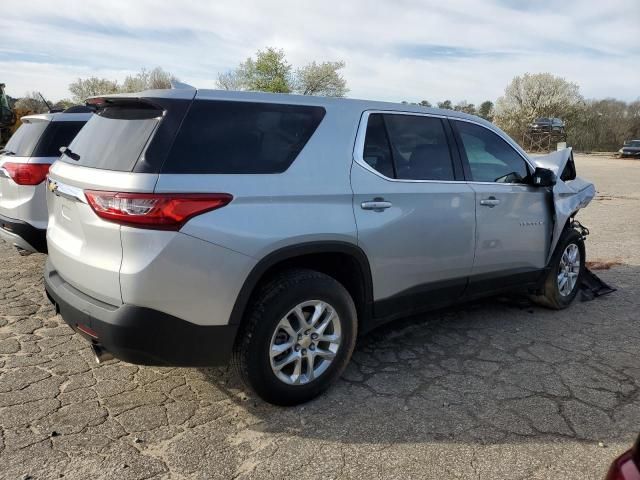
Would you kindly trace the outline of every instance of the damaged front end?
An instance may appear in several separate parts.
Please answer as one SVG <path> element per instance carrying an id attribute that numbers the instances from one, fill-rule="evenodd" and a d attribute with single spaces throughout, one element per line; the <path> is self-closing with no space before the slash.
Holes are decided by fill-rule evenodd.
<path id="1" fill-rule="evenodd" d="M 554 222 L 551 243 L 546 262 L 550 260 L 560 237 L 567 226 L 573 228 L 578 231 L 584 240 L 589 234 L 589 230 L 574 218 L 580 209 L 586 207 L 595 196 L 595 188 L 594 184 L 577 176 L 572 149 L 568 148 L 544 156 L 530 157 L 536 166 L 550 170 L 556 175 L 556 182 L 552 189 L 553 197 L 553 216 Z M 616 289 L 609 286 L 586 267 L 581 282 L 581 299 L 585 301 L 614 292 Z"/>
<path id="2" fill-rule="evenodd" d="M 549 261 L 560 237 L 567 225 L 571 225 L 575 216 L 579 210 L 587 206 L 596 194 L 594 184 L 586 180 L 576 176 L 576 169 L 571 148 L 567 148 L 544 156 L 529 157 L 536 166 L 550 170 L 556 175 L 556 183 L 552 190 L 553 194 L 554 222 L 552 237 L 547 259 Z M 588 230 L 582 230 L 584 236 L 588 235 Z"/>

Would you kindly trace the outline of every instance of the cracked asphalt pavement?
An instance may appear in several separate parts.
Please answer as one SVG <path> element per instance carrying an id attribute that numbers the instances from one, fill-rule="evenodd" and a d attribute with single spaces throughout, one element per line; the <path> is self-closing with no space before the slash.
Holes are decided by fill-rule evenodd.
<path id="1" fill-rule="evenodd" d="M 208 478 L 221 479 L 338 478 L 602 479 L 612 458 L 628 448 L 640 430 L 640 162 L 596 156 L 577 157 L 578 174 L 596 182 L 599 196 L 578 217 L 593 232 L 587 242 L 588 260 L 620 263 L 597 274 L 619 289 L 616 293 L 587 303 L 576 302 L 564 312 L 549 311 L 517 299 L 491 299 L 399 321 L 362 338 L 344 378 L 324 396 L 301 407 L 275 408 L 245 393 L 228 369 L 185 369 L 140 367 L 116 361 L 97 366 L 85 342 L 66 326 L 43 295 L 42 269 L 45 256 L 20 257 L 8 244 L 0 242 L 0 479 L 173 478 Z"/>

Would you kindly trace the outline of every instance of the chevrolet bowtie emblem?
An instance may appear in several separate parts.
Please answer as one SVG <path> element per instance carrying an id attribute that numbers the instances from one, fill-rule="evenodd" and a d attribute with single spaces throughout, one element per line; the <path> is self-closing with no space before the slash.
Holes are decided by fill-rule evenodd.
<path id="1" fill-rule="evenodd" d="M 49 178 L 47 189 L 51 192 L 55 192 L 58 188 L 58 184 L 54 181 L 50 179 Z"/>

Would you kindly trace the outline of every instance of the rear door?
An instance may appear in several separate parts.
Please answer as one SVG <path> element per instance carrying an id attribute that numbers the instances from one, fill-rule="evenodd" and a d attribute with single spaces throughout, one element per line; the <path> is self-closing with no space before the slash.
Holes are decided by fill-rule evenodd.
<path id="1" fill-rule="evenodd" d="M 468 291 L 472 294 L 491 291 L 534 280 L 546 263 L 546 256 L 551 238 L 551 194 L 549 190 L 532 186 L 530 180 L 533 170 L 524 157 L 496 133 L 479 124 L 455 119 L 452 123 L 456 130 L 467 178 L 476 195 L 477 238 L 473 268 Z"/>
<path id="2" fill-rule="evenodd" d="M 119 272 L 122 259 L 122 249 L 119 225 L 99 218 L 88 204 L 85 192 L 89 190 L 113 192 L 152 192 L 158 177 L 157 173 L 138 173 L 133 171 L 141 167 L 142 158 L 150 162 L 148 143 L 164 121 L 165 110 L 148 102 L 125 98 L 114 100 L 95 114 L 69 146 L 68 152 L 50 169 L 47 197 L 49 220 L 47 235 L 50 262 L 56 272 L 64 281 L 82 292 L 111 305 L 119 305 L 122 301 L 119 278 Z"/>
<path id="3" fill-rule="evenodd" d="M 473 264 L 475 225 L 474 191 L 463 181 L 455 149 L 450 148 L 453 142 L 446 120 L 435 116 L 406 113 L 365 112 L 360 126 L 351 176 L 354 199 L 353 205 L 358 231 L 358 241 L 368 256 L 372 270 L 376 317 L 387 317 L 417 310 L 424 306 L 448 303 L 458 298 L 464 289 Z"/>

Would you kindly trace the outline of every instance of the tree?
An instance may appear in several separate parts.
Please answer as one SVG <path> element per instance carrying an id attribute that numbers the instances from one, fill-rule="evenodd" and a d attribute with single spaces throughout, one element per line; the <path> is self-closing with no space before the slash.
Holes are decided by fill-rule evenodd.
<path id="1" fill-rule="evenodd" d="M 558 117 L 570 122 L 576 118 L 580 109 L 584 104 L 578 85 L 547 73 L 531 74 L 526 73 L 521 77 L 517 75 L 506 88 L 504 95 L 496 100 L 494 118 L 496 123 L 514 138 L 520 138 L 526 129 L 528 124 L 538 117 Z"/>
<path id="2" fill-rule="evenodd" d="M 248 58 L 235 69 L 219 74 L 217 80 L 217 86 L 222 89 L 229 90 L 242 90 L 263 91 L 275 93 L 297 93 L 305 95 L 317 95 L 343 97 L 348 91 L 345 80 L 339 71 L 346 66 L 342 61 L 329 61 L 320 63 L 312 62 L 292 73 L 292 66 L 287 62 L 283 51 L 269 47 L 264 50 L 258 50 L 255 58 Z"/>
<path id="3" fill-rule="evenodd" d="M 132 76 L 127 76 L 122 85 L 118 89 L 122 92 L 136 92 L 153 89 L 167 89 L 171 88 L 171 83 L 178 80 L 175 76 L 167 72 L 160 67 L 156 67 L 150 71 L 143 68 L 140 72 Z"/>
<path id="4" fill-rule="evenodd" d="M 429 101 L 425 100 L 423 100 L 418 104 L 425 107 L 430 108 L 432 107 L 432 105 Z"/>
<path id="5" fill-rule="evenodd" d="M 315 61 L 296 71 L 294 81 L 294 92 L 304 95 L 316 95 L 334 97 L 344 97 L 348 91 L 345 78 L 338 72 L 345 67 L 345 62 L 341 61 L 331 62 L 331 61 L 318 64 Z"/>
<path id="6" fill-rule="evenodd" d="M 52 109 L 57 110 L 63 110 L 78 104 L 74 103 L 71 99 L 65 98 L 67 99 L 62 99 L 53 104 Z"/>
<path id="7" fill-rule="evenodd" d="M 17 100 L 14 105 L 14 108 L 21 111 L 21 115 L 26 115 L 25 111 L 32 114 L 45 113 L 49 111 L 49 107 L 45 103 L 40 96 L 38 92 L 34 91 L 25 94 L 25 96 Z"/>
<path id="8" fill-rule="evenodd" d="M 453 108 L 453 106 L 451 100 L 445 100 L 445 101 L 437 103 L 437 107 L 440 109 L 447 109 L 452 110 Z"/>
<path id="9" fill-rule="evenodd" d="M 476 113 L 475 105 L 469 103 L 465 100 L 459 102 L 452 108 L 456 111 L 458 111 L 473 115 L 477 114 Z"/>
<path id="10" fill-rule="evenodd" d="M 489 121 L 493 121 L 493 113 L 494 105 L 492 101 L 487 100 L 487 101 L 482 102 L 478 109 L 477 114 L 481 117 Z"/>
<path id="11" fill-rule="evenodd" d="M 79 104 L 84 104 L 85 100 L 90 97 L 100 95 L 119 93 L 119 86 L 117 81 L 103 78 L 93 77 L 89 78 L 85 79 L 78 78 L 78 80 L 69 85 L 69 90 L 72 95 L 72 100 Z"/>
<path id="12" fill-rule="evenodd" d="M 121 85 L 118 81 L 95 77 L 91 77 L 86 79 L 80 79 L 70 84 L 69 89 L 72 95 L 72 101 L 76 104 L 84 104 L 86 99 L 93 96 L 136 92 L 152 89 L 167 89 L 171 88 L 171 82 L 179 80 L 174 75 L 164 70 L 160 67 L 156 67 L 150 71 L 143 68 L 139 73 L 127 76 Z"/>

